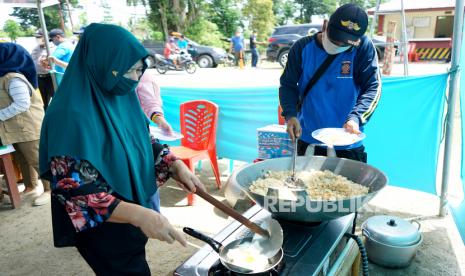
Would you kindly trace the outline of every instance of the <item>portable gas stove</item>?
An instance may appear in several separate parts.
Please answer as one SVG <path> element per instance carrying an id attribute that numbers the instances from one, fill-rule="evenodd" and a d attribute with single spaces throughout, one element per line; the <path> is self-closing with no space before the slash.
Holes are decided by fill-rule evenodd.
<path id="1" fill-rule="evenodd" d="M 344 234 L 352 231 L 354 213 L 337 219 L 319 223 L 303 223 L 287 221 L 278 219 L 283 229 L 284 235 L 283 249 L 284 255 L 282 262 L 277 266 L 276 271 L 272 271 L 267 275 L 294 275 L 298 276 L 307 275 L 326 275 L 341 254 L 348 241 Z M 174 275 L 190 276 L 217 275 L 235 275 L 226 269 L 221 263 L 218 255 L 209 245 L 205 245 L 174 271 Z M 235 220 L 214 237 L 214 239 L 224 244 L 251 234 L 249 230 Z M 257 204 L 245 212 L 244 216 L 258 223 L 272 215 Z"/>

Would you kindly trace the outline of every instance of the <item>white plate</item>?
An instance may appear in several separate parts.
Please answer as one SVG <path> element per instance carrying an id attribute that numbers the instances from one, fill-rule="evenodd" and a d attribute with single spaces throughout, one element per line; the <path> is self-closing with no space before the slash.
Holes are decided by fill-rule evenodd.
<path id="1" fill-rule="evenodd" d="M 161 128 L 150 125 L 149 127 L 150 131 L 151 134 L 156 138 L 163 141 L 173 141 L 178 140 L 184 137 L 182 134 L 173 130 L 172 133 L 168 133 L 164 132 Z"/>
<path id="2" fill-rule="evenodd" d="M 322 128 L 312 132 L 312 137 L 317 140 L 318 140 L 327 145 L 338 146 L 346 146 L 354 144 L 364 139 L 367 136 L 363 133 L 359 134 L 353 134 L 348 132 L 343 128 Z"/>

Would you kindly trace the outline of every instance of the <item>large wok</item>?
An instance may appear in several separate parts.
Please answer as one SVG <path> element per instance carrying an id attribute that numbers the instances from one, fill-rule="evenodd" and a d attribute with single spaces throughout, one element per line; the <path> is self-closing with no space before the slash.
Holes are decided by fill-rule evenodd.
<path id="1" fill-rule="evenodd" d="M 341 175 L 356 183 L 369 187 L 369 194 L 348 199 L 333 201 L 323 201 L 313 200 L 309 198 L 305 190 L 300 189 L 284 195 L 277 189 L 268 189 L 267 196 L 262 195 L 251 192 L 249 188 L 253 181 L 263 176 L 266 171 L 277 171 L 290 170 L 292 162 L 291 157 L 270 159 L 242 167 L 237 172 L 231 184 L 236 185 L 242 189 L 252 200 L 274 215 L 282 219 L 294 221 L 311 222 L 316 222 L 334 219 L 357 211 L 365 204 L 373 198 L 382 188 L 386 186 L 388 180 L 384 173 L 372 166 L 361 162 L 340 158 L 317 156 L 304 156 L 297 157 L 296 166 L 296 171 L 309 170 L 330 170 L 336 174 Z"/>

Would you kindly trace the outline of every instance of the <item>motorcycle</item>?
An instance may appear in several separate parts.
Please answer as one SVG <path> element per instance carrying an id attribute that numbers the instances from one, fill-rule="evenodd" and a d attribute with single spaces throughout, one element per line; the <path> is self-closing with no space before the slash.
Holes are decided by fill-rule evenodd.
<path id="1" fill-rule="evenodd" d="M 185 70 L 187 73 L 192 74 L 196 72 L 196 64 L 193 60 L 190 54 L 185 51 L 180 51 L 178 61 L 176 66 L 171 59 L 167 59 L 163 56 L 158 54 L 155 54 L 155 68 L 160 74 L 164 74 L 168 71 L 170 70 L 177 71 L 181 71 Z"/>

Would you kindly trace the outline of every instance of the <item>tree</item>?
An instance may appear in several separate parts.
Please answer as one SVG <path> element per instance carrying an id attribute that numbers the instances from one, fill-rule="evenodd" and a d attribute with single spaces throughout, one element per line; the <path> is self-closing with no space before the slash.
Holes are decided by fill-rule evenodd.
<path id="1" fill-rule="evenodd" d="M 148 15 L 146 23 L 151 30 L 148 34 L 149 38 L 157 40 L 166 40 L 172 31 L 174 31 L 186 34 L 190 38 L 200 43 L 205 43 L 209 45 L 223 46 L 221 40 L 222 34 L 215 23 L 210 21 L 208 16 L 210 4 L 203 0 L 126 0 L 127 5 L 142 5 L 146 6 L 146 12 Z"/>
<path id="2" fill-rule="evenodd" d="M 235 4 L 234 0 L 212 0 L 210 4 L 207 5 L 208 14 L 206 18 L 210 21 L 218 26 L 218 29 L 224 36 L 229 37 L 233 35 L 237 27 L 241 25 L 240 19 L 241 15 Z"/>
<path id="3" fill-rule="evenodd" d="M 250 23 L 250 27 L 258 32 L 258 36 L 259 40 L 265 39 L 274 26 L 274 16 L 272 8 L 272 0 L 249 0 L 243 9 L 243 15 L 248 19 Z"/>
<path id="4" fill-rule="evenodd" d="M 311 15 L 318 15 L 329 14 L 333 12 L 336 8 L 336 0 L 294 0 L 299 6 L 299 14 L 298 18 L 299 23 L 307 23 L 311 22 Z"/>
<path id="5" fill-rule="evenodd" d="M 14 8 L 12 13 L 9 15 L 18 18 L 22 29 L 25 30 L 31 27 L 40 28 L 40 23 L 38 14 L 37 9 L 31 8 Z M 43 8 L 45 20 L 48 29 L 61 28 L 61 20 L 60 16 L 59 9 L 62 9 L 61 11 L 64 15 L 64 20 L 68 20 L 66 14 L 63 10 L 66 5 L 62 5 L 67 1 L 60 0 L 61 5 L 55 5 Z M 70 3 L 73 6 L 77 6 L 79 0 L 71 0 Z"/>
<path id="6" fill-rule="evenodd" d="M 277 25 L 283 25 L 287 24 L 292 23 L 295 16 L 294 16 L 297 10 L 296 3 L 292 0 L 273 0 L 273 13 L 275 17 Z"/>
<path id="7" fill-rule="evenodd" d="M 11 40 L 11 41 L 16 42 L 16 39 L 20 36 L 22 35 L 21 27 L 16 21 L 9 19 L 4 24 L 3 30 Z"/>
<path id="8" fill-rule="evenodd" d="M 282 24 L 288 24 L 292 22 L 290 22 L 294 17 L 294 15 L 297 9 L 294 1 L 290 0 L 288 0 L 284 2 L 283 9 L 283 13 L 281 18 L 282 22 Z"/>
<path id="9" fill-rule="evenodd" d="M 149 22 L 153 22 L 152 26 L 157 29 L 162 31 L 165 40 L 169 37 L 168 24 L 169 9 L 168 8 L 169 4 L 169 0 L 159 0 L 157 1 L 149 1 L 149 4 L 151 11 L 149 15 Z"/>
<path id="10" fill-rule="evenodd" d="M 201 44 L 221 47 L 225 46 L 221 40 L 222 35 L 219 31 L 217 25 L 205 19 L 200 17 L 189 26 L 185 33 L 189 38 Z"/>
<path id="11" fill-rule="evenodd" d="M 150 8 L 150 12 L 148 16 L 149 20 L 154 23 L 153 26 L 157 31 L 159 30 L 163 32 L 165 39 L 169 36 L 170 31 L 184 32 L 194 21 L 198 19 L 199 13 L 199 5 L 204 5 L 204 0 L 128 0 L 125 2 L 129 5 L 137 5 L 141 4 L 145 6 L 148 4 Z"/>

